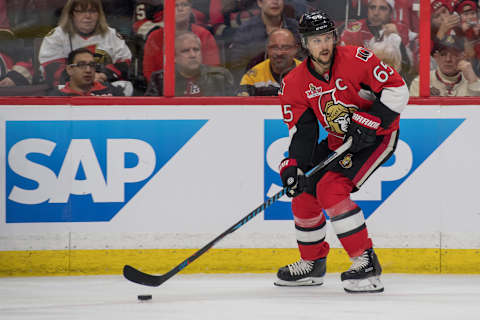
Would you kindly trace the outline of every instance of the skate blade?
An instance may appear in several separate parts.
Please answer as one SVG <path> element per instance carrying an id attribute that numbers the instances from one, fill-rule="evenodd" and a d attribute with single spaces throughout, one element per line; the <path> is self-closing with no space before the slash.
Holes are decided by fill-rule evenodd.
<path id="1" fill-rule="evenodd" d="M 358 279 L 346 280 L 342 282 L 345 291 L 349 293 L 379 293 L 384 291 L 384 287 L 379 277 L 377 276 L 364 279 Z"/>
<path id="2" fill-rule="evenodd" d="M 275 286 L 292 287 L 307 286 L 318 286 L 323 284 L 323 277 L 311 277 L 300 280 L 294 281 L 287 281 L 279 279 L 277 279 L 274 283 Z"/>

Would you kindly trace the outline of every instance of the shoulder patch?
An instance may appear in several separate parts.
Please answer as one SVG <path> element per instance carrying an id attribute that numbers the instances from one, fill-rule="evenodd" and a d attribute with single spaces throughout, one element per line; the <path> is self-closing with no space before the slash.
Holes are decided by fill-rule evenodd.
<path id="1" fill-rule="evenodd" d="M 352 22 L 348 25 L 347 30 L 351 32 L 356 32 L 360 31 L 362 27 L 362 23 L 359 21 L 356 21 Z"/>
<path id="2" fill-rule="evenodd" d="M 362 47 L 358 47 L 357 50 L 355 57 L 365 62 L 367 62 L 369 58 L 373 56 L 373 53 L 366 49 Z"/>

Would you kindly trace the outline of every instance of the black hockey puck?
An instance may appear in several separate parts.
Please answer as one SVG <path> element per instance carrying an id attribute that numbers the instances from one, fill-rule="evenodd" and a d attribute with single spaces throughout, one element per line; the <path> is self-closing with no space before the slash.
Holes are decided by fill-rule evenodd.
<path id="1" fill-rule="evenodd" d="M 151 300 L 152 299 L 152 295 L 148 294 L 149 295 L 138 295 L 138 300 L 143 301 Z"/>

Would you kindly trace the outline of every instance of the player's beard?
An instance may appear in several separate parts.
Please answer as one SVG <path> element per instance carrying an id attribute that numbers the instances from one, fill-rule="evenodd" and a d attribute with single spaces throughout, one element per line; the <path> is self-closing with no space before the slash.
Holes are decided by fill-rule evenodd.
<path id="1" fill-rule="evenodd" d="M 321 60 L 320 58 L 320 54 L 322 53 L 326 53 L 326 51 L 321 52 L 318 57 L 313 57 L 315 56 L 311 55 L 311 58 L 316 62 L 322 66 L 320 67 L 326 68 L 330 66 L 333 59 L 333 50 L 331 51 L 328 50 L 329 55 L 330 55 L 327 61 Z"/>

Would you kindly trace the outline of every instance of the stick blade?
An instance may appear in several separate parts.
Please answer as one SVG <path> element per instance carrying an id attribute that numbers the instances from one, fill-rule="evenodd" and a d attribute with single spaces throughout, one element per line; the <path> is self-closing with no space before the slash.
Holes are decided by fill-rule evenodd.
<path id="1" fill-rule="evenodd" d="M 148 286 L 156 287 L 160 285 L 164 282 L 163 277 L 164 276 L 157 276 L 148 274 L 141 271 L 131 266 L 127 265 L 125 265 L 123 269 L 123 274 L 125 278 L 135 283 Z"/>

